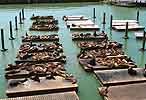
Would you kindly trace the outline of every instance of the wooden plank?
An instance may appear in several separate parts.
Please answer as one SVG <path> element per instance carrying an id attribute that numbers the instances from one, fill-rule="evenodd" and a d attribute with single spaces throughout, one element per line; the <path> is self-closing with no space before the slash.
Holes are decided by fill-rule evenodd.
<path id="1" fill-rule="evenodd" d="M 146 96 L 145 94 L 146 92 L 146 83 L 141 83 L 137 84 L 129 84 L 125 85 L 111 86 L 106 90 L 108 90 L 106 96 L 100 95 L 104 97 L 104 100 L 145 100 Z M 100 91 L 104 91 L 105 89 L 105 87 L 102 87 L 97 89 Z"/>
<path id="2" fill-rule="evenodd" d="M 133 25 L 129 25 L 131 26 L 128 26 L 128 30 L 140 30 L 144 29 L 144 26 Z M 126 26 L 113 26 L 112 28 L 116 30 L 121 31 L 126 29 Z"/>
<path id="3" fill-rule="evenodd" d="M 77 96 L 76 92 L 73 91 L 69 92 L 54 93 L 44 95 L 30 96 L 18 97 L 14 98 L 10 98 L 0 99 L 1 100 L 79 100 L 78 96 Z"/>
<path id="4" fill-rule="evenodd" d="M 70 30 L 99 30 L 100 29 L 98 25 L 81 25 L 77 26 L 70 26 Z"/>
<path id="5" fill-rule="evenodd" d="M 137 38 L 142 39 L 143 38 L 144 32 L 136 32 L 134 33 L 136 37 Z"/>
<path id="6" fill-rule="evenodd" d="M 79 59 L 79 62 L 86 71 L 95 71 L 96 73 L 96 70 L 106 70 L 119 69 L 124 69 L 130 67 L 125 65 L 121 66 L 123 65 L 119 66 L 115 66 L 111 67 L 107 65 L 103 65 L 97 64 L 94 66 L 89 64 L 89 63 L 91 59 Z"/>
<path id="7" fill-rule="evenodd" d="M 119 22 L 113 22 L 112 25 L 115 26 L 126 26 L 126 23 L 125 22 L 121 23 L 123 22 L 117 23 Z M 137 25 L 138 25 L 138 23 L 132 22 L 127 24 L 130 26 Z"/>
<path id="8" fill-rule="evenodd" d="M 84 20 L 88 20 L 88 18 L 82 15 L 78 15 L 76 16 L 63 16 L 63 20 L 66 21 L 71 21 Z"/>
<path id="9" fill-rule="evenodd" d="M 70 27 L 73 25 L 94 25 L 94 23 L 90 20 L 81 20 L 79 21 L 67 21 L 66 24 L 69 28 Z"/>
<path id="10" fill-rule="evenodd" d="M 22 36 L 22 42 L 39 42 L 52 41 L 59 41 L 59 36 L 55 34 L 51 35 L 32 35 L 26 36 Z"/>
<path id="11" fill-rule="evenodd" d="M 128 74 L 128 69 L 122 69 L 114 70 L 116 69 L 111 70 L 99 71 L 95 71 L 93 72 L 97 75 L 96 76 L 102 84 L 102 85 L 107 86 L 126 84 L 135 83 L 146 82 L 146 79 L 143 74 L 144 73 L 144 69 L 142 68 L 134 68 L 132 69 L 136 70 L 137 74 L 136 75 L 132 75 Z"/>
<path id="12" fill-rule="evenodd" d="M 6 95 L 9 97 L 27 96 L 36 95 L 44 94 L 53 93 L 60 92 L 73 91 L 77 91 L 77 86 L 78 88 L 77 84 L 71 84 L 73 83 L 68 80 L 65 80 L 59 77 L 55 78 L 57 80 L 48 80 L 44 77 L 40 77 L 40 82 L 34 81 L 30 79 L 29 79 L 26 81 L 20 84 L 16 84 L 18 85 L 12 87 L 11 85 L 10 87 L 10 83 L 15 79 L 11 80 L 8 80 L 8 86 L 6 91 Z"/>
<path id="13" fill-rule="evenodd" d="M 132 23 L 138 23 L 138 21 L 134 20 L 112 20 L 113 23 L 127 23 L 125 22 Z"/>
<path id="14" fill-rule="evenodd" d="M 51 16 L 33 16 L 29 19 L 34 20 L 46 19 L 53 19 L 55 17 Z"/>

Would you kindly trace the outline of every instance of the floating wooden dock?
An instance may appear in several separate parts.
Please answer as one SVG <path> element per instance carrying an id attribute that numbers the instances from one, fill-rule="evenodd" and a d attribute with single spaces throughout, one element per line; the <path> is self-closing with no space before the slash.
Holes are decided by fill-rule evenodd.
<path id="1" fill-rule="evenodd" d="M 98 64 L 94 66 L 89 64 L 89 63 L 91 59 L 79 59 L 79 62 L 85 70 L 86 71 L 95 71 L 96 73 L 96 70 L 107 70 L 118 69 L 124 69 L 129 68 L 129 66 L 125 64 L 126 65 L 113 66 L 113 67 L 106 65 L 102 65 Z M 136 67 L 135 65 L 134 67 Z M 102 71 L 102 72 L 103 72 L 104 71 Z"/>
<path id="2" fill-rule="evenodd" d="M 128 28 L 128 30 L 143 30 L 144 28 L 144 26 L 134 25 L 129 25 Z M 126 26 L 113 26 L 112 28 L 116 30 L 121 31 L 126 29 Z"/>
<path id="3" fill-rule="evenodd" d="M 33 16 L 29 19 L 34 20 L 39 20 L 42 19 L 40 20 L 45 19 L 53 19 L 55 17 L 51 16 Z"/>
<path id="4" fill-rule="evenodd" d="M 16 84 L 18 85 L 12 87 L 11 85 L 10 87 L 10 82 L 13 81 L 14 81 L 14 79 L 10 80 L 8 80 L 8 86 L 6 91 L 6 95 L 9 97 L 13 97 L 26 96 L 37 95 L 44 94 L 53 93 L 62 92 L 73 91 L 77 91 L 77 86 L 78 88 L 77 84 L 71 84 L 73 83 L 67 80 L 57 79 L 59 80 L 48 80 L 44 77 L 41 77 L 40 82 L 34 81 L 30 79 L 29 79 L 26 81 L 20 84 Z"/>
<path id="5" fill-rule="evenodd" d="M 73 91 L 69 92 L 54 93 L 42 95 L 32 96 L 26 96 L 22 97 L 10 98 L 0 99 L 1 100 L 79 100 L 78 96 L 77 96 L 76 92 Z"/>
<path id="6" fill-rule="evenodd" d="M 113 23 L 127 23 L 125 22 L 132 23 L 138 23 L 138 21 L 136 20 L 112 20 Z"/>
<path id="7" fill-rule="evenodd" d="M 70 26 L 70 30 L 99 30 L 100 29 L 98 25 L 80 25 L 76 26 Z"/>
<path id="8" fill-rule="evenodd" d="M 88 20 L 88 18 L 82 15 L 78 15 L 76 16 L 63 16 L 63 20 L 66 21 L 71 21 L 84 20 Z"/>
<path id="9" fill-rule="evenodd" d="M 81 20 L 79 21 L 67 21 L 66 23 L 67 27 L 75 26 L 78 25 L 76 26 L 81 25 L 94 25 L 94 23 L 90 20 Z"/>
<path id="10" fill-rule="evenodd" d="M 72 35 L 72 40 L 76 41 L 79 40 L 79 41 L 82 40 L 91 40 L 102 41 L 106 39 L 106 34 L 105 36 L 99 35 L 98 36 L 88 35 L 84 36 L 86 35 L 81 36 L 79 35 Z"/>
<path id="11" fill-rule="evenodd" d="M 94 71 L 94 72 L 96 76 L 99 80 L 103 86 L 110 86 L 117 85 L 130 84 L 135 83 L 146 82 L 146 77 L 144 77 L 144 68 L 134 68 L 132 69 L 136 70 L 137 74 L 135 75 L 131 75 L 128 73 L 128 69 L 122 69 L 114 70 L 116 69 L 111 70 L 99 71 Z"/>
<path id="12" fill-rule="evenodd" d="M 39 36 L 35 35 L 23 36 L 22 37 L 22 42 L 39 42 L 52 41 L 59 41 L 59 36 L 55 34 L 53 35 L 37 35 Z"/>
<path id="13" fill-rule="evenodd" d="M 142 39 L 144 36 L 144 32 L 136 32 L 134 33 L 137 39 Z"/>
<path id="14" fill-rule="evenodd" d="M 138 22 L 139 21 L 133 20 L 113 20 L 112 23 L 112 28 L 116 30 L 121 31 L 126 29 L 126 24 L 128 21 L 128 30 L 140 30 L 144 29 L 144 26 L 139 25 Z"/>
<path id="15" fill-rule="evenodd" d="M 102 95 L 100 96 L 103 96 L 104 100 L 145 100 L 146 98 L 146 94 L 145 96 L 146 90 L 146 83 L 141 83 L 137 84 L 131 84 L 125 85 L 111 86 L 107 88 L 107 94 L 106 92 L 104 96 Z M 100 91 L 104 91 L 106 87 L 102 87 L 97 89 Z"/>
<path id="16" fill-rule="evenodd" d="M 53 58 L 55 59 L 42 60 L 37 61 L 39 60 L 30 60 L 32 59 L 25 60 L 21 60 L 19 59 L 15 60 L 16 65 L 17 64 L 30 62 L 31 63 L 41 63 L 54 62 L 60 62 L 65 63 L 66 61 L 66 59 L 62 59 L 58 58 L 60 59 L 56 58 L 57 59 Z"/>

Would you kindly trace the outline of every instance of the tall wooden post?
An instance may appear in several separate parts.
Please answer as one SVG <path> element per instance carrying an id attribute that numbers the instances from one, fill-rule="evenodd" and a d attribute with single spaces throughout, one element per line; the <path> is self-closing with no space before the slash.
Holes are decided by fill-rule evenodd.
<path id="1" fill-rule="evenodd" d="M 124 39 L 128 39 L 128 22 L 126 22 L 126 26 Z"/>
<path id="2" fill-rule="evenodd" d="M 2 47 L 1 51 L 4 51 L 9 50 L 5 48 L 4 39 L 4 32 L 2 28 L 1 31 L 1 41 Z"/>
<path id="3" fill-rule="evenodd" d="M 12 40 L 16 39 L 13 37 L 12 25 L 12 22 L 10 21 L 9 20 L 10 30 L 10 38 L 8 39 Z"/>
<path id="4" fill-rule="evenodd" d="M 21 12 L 19 12 L 19 13 L 19 24 L 24 24 L 22 23 Z"/>

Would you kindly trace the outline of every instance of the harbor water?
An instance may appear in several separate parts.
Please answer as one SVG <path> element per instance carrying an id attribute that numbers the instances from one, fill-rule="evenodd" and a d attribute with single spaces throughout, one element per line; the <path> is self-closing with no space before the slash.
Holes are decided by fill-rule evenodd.
<path id="1" fill-rule="evenodd" d="M 145 17 L 146 13 L 146 8 L 130 8 L 113 6 L 105 4 L 100 4 L 93 2 L 95 3 L 61 3 L 55 4 L 51 3 L 39 4 L 30 4 L 4 5 L 0 5 L 0 28 L 4 29 L 5 42 L 5 46 L 8 50 L 5 52 L 1 52 L 0 50 L 0 98 L 6 98 L 5 92 L 6 90 L 7 85 L 7 81 L 4 76 L 5 74 L 4 68 L 5 68 L 7 64 L 11 63 L 15 63 L 14 62 L 16 58 L 18 47 L 20 46 L 21 42 L 21 36 L 25 35 L 26 31 L 29 34 L 38 34 L 36 35 L 47 34 L 58 33 L 60 39 L 59 42 L 62 43 L 65 55 L 67 56 L 67 61 L 65 65 L 66 70 L 77 78 L 78 89 L 77 93 L 80 99 L 81 100 L 102 100 L 102 99 L 98 93 L 97 89 L 100 85 L 98 81 L 93 73 L 85 72 L 78 62 L 77 55 L 79 53 L 79 49 L 76 44 L 76 43 L 72 41 L 71 35 L 71 31 L 67 28 L 65 22 L 61 19 L 65 15 L 83 15 L 87 17 L 92 20 L 93 20 L 93 8 L 96 8 L 96 19 L 95 23 L 99 25 L 101 29 L 100 30 L 100 31 L 105 30 L 108 36 L 110 40 L 115 40 L 123 44 L 123 49 L 125 53 L 126 54 L 133 59 L 138 66 L 139 67 L 143 67 L 145 63 L 146 59 L 146 52 L 142 52 L 138 50 L 142 47 L 142 40 L 137 40 L 135 36 L 133 31 L 128 32 L 129 39 L 123 39 L 124 33 L 125 32 L 110 31 L 110 17 L 111 13 L 113 15 L 113 19 L 122 19 L 120 20 L 128 19 L 132 19 L 136 20 L 136 13 L 138 9 L 140 13 L 140 19 L 139 21 L 140 25 L 146 26 L 146 21 Z M 30 26 L 31 26 L 32 22 L 29 18 L 33 15 L 31 14 L 38 15 L 52 15 L 57 19 L 59 20 L 59 31 L 57 32 L 45 32 L 31 31 L 33 32 L 28 31 Z M 25 13 L 25 17 L 24 24 L 18 24 L 18 29 L 16 32 L 15 27 L 15 16 L 19 17 L 18 16 L 22 8 L 24 8 Z M 16 39 L 14 40 L 9 40 L 10 35 L 9 34 L 9 21 L 12 21 L 13 27 L 13 34 Z M 103 27 L 102 22 L 102 18 L 104 11 L 106 14 L 106 22 L 105 29 Z M 1 42 L 0 44 L 0 49 L 1 47 Z"/>

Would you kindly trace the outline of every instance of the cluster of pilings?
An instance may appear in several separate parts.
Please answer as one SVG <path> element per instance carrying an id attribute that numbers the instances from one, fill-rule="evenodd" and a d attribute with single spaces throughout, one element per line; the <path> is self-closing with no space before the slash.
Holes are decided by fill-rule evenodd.
<path id="1" fill-rule="evenodd" d="M 8 50 L 9 49 L 5 48 L 5 44 L 4 40 L 5 42 L 4 38 L 5 40 L 4 35 L 4 30 L 2 27 L 1 32 L 1 44 L 2 46 L 1 51 L 3 52 Z M 9 33 L 10 35 L 9 40 L 15 40 L 15 37 L 13 35 L 13 30 L 12 21 L 9 21 Z M 25 18 L 24 15 L 24 9 L 22 9 L 19 13 L 19 24 L 23 24 L 25 22 L 23 22 Z M 16 32 L 18 29 L 18 25 L 17 16 L 15 16 L 15 28 Z"/>

